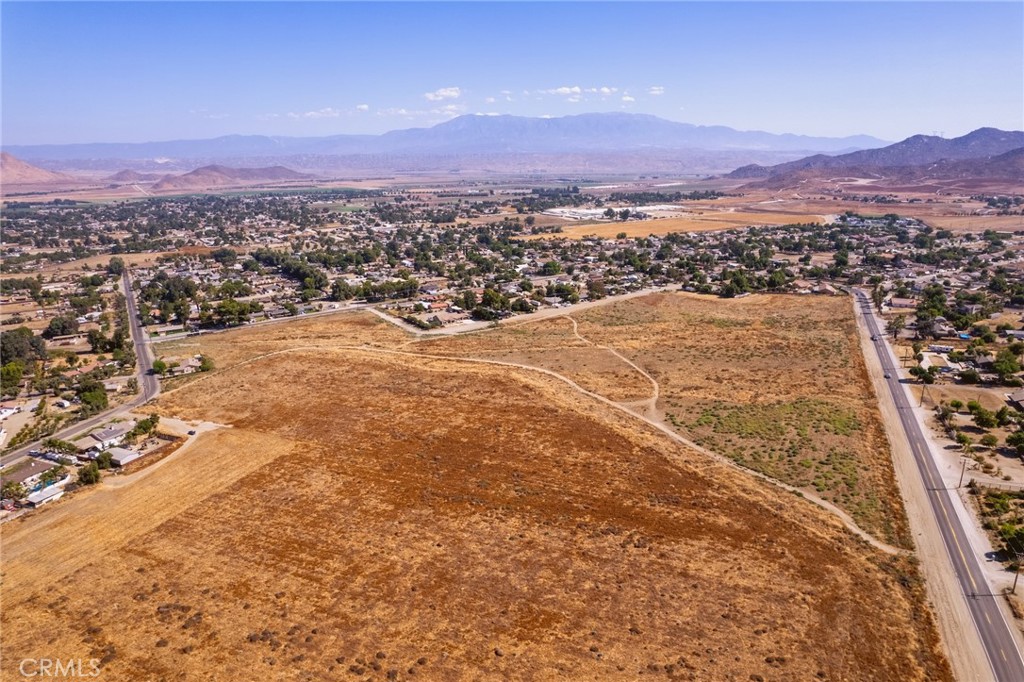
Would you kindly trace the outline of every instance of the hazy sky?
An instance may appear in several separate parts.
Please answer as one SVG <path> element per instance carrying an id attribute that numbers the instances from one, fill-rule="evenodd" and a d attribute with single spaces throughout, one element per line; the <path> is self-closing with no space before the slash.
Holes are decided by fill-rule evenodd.
<path id="1" fill-rule="evenodd" d="M 249 3 L 72 3 L 2 1 L 2 131 L 4 144 L 167 140 L 232 134 L 314 135 L 368 133 L 433 124 L 463 113 L 502 113 L 535 116 L 604 111 L 641 112 L 690 123 L 830 136 L 867 133 L 891 140 L 941 130 L 948 138 L 982 126 L 1024 129 L 1024 3 L 822 2 L 496 3 Z"/>

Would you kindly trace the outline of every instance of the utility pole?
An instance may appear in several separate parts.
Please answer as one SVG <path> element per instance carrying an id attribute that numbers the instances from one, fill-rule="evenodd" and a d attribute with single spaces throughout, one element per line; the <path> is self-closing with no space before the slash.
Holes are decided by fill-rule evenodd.
<path id="1" fill-rule="evenodd" d="M 961 458 L 962 468 L 961 472 L 960 477 L 957 488 L 962 487 L 966 466 L 967 461 L 962 455 Z"/>
<path id="2" fill-rule="evenodd" d="M 1015 565 L 1016 567 L 1014 581 L 1010 593 L 1015 594 L 1016 587 L 1020 572 L 1020 553 L 1015 551 L 1015 556 L 1016 560 Z"/>

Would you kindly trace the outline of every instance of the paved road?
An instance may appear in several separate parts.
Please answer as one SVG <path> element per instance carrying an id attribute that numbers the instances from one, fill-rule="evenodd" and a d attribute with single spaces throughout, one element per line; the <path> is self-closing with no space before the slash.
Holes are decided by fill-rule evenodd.
<path id="1" fill-rule="evenodd" d="M 126 270 L 123 280 L 128 309 L 131 335 L 133 340 L 136 357 L 136 376 L 140 389 L 140 394 L 127 403 L 123 404 L 82 421 L 73 424 L 49 436 L 64 440 L 101 424 L 110 418 L 139 406 L 156 397 L 160 391 L 159 378 L 149 373 L 153 359 L 152 352 L 138 317 L 135 297 L 132 293 L 130 277 Z M 25 445 L 0 459 L 0 465 L 5 467 L 24 458 L 30 450 L 38 447 L 39 441 Z"/>
<path id="2" fill-rule="evenodd" d="M 995 680 L 1010 682 L 1024 682 L 1024 661 L 998 602 L 1003 597 L 994 593 L 987 581 L 951 499 L 951 492 L 945 487 L 920 425 L 901 383 L 899 374 L 871 306 L 870 298 L 862 291 L 857 290 L 856 295 L 864 313 L 864 318 L 875 341 L 874 346 L 887 377 L 886 382 L 900 416 L 900 421 L 925 486 L 929 503 L 936 518 L 941 535 L 991 666 Z"/>
<path id="3" fill-rule="evenodd" d="M 160 391 L 160 385 L 159 378 L 150 372 L 154 358 L 151 346 L 142 325 L 138 314 L 136 298 L 133 294 L 129 272 L 126 267 L 123 277 L 124 287 L 127 304 L 131 335 L 134 343 L 136 358 L 136 375 L 140 389 L 140 395 L 129 404 L 134 407 L 143 404 L 156 397 Z"/>

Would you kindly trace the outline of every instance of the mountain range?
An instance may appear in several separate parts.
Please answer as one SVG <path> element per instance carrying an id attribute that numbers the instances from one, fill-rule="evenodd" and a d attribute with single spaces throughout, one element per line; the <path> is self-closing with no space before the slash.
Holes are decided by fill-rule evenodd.
<path id="1" fill-rule="evenodd" d="M 396 155 L 480 155 L 626 152 L 693 149 L 726 151 L 817 152 L 839 152 L 883 146 L 887 142 L 865 135 L 835 138 L 736 130 L 725 126 L 703 126 L 674 122 L 649 115 L 620 113 L 595 113 L 555 118 L 467 115 L 430 127 L 398 130 L 378 135 L 338 135 L 323 137 L 250 136 L 232 135 L 210 139 L 136 143 L 102 143 L 55 145 L 8 145 L 5 150 L 31 162 L 81 160 L 195 159 L 199 160 L 268 158 L 296 156 Z"/>
<path id="2" fill-rule="evenodd" d="M 961 137 L 948 139 L 934 136 L 916 135 L 886 147 L 862 150 L 835 156 L 820 154 L 768 167 L 754 164 L 741 167 L 726 176 L 741 179 L 780 176 L 806 171 L 826 170 L 917 167 L 940 162 L 947 163 L 957 161 L 990 159 L 1024 147 L 1024 131 L 1004 131 L 993 128 L 980 128 Z"/>

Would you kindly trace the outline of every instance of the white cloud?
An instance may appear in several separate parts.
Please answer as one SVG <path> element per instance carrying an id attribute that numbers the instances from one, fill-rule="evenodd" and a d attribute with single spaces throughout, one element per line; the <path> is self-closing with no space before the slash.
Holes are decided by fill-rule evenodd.
<path id="1" fill-rule="evenodd" d="M 314 119 L 327 118 L 335 118 L 340 116 L 342 112 L 339 110 L 329 107 L 318 110 L 306 112 L 302 116 L 306 118 Z"/>
<path id="2" fill-rule="evenodd" d="M 368 111 L 369 109 L 369 105 L 365 104 L 360 104 L 356 106 L 356 110 L 362 112 Z"/>
<path id="3" fill-rule="evenodd" d="M 422 109 L 392 108 L 380 109 L 376 111 L 376 115 L 382 117 L 401 117 L 411 120 L 420 119 L 428 121 L 449 119 L 461 115 L 466 112 L 467 106 L 460 104 L 453 103 L 431 109 Z"/>
<path id="4" fill-rule="evenodd" d="M 478 116 L 484 116 L 491 117 L 500 116 L 502 115 L 498 112 L 476 112 L 475 115 Z"/>
<path id="5" fill-rule="evenodd" d="M 618 88 L 614 87 L 603 86 L 598 88 L 599 87 L 589 88 L 584 91 L 591 94 L 599 94 L 604 96 L 608 96 L 618 92 Z"/>
<path id="6" fill-rule="evenodd" d="M 499 93 L 503 96 L 504 96 L 505 100 L 510 102 L 514 101 L 512 97 L 512 92 L 508 90 L 503 90 Z"/>
<path id="7" fill-rule="evenodd" d="M 423 95 L 427 100 L 434 101 L 440 101 L 448 99 L 458 99 L 461 95 L 461 89 L 457 87 L 445 87 Z"/>
<path id="8" fill-rule="evenodd" d="M 665 88 L 662 86 L 651 86 L 648 90 L 648 95 L 659 96 L 665 94 Z"/>
<path id="9" fill-rule="evenodd" d="M 622 102 L 636 102 L 635 98 L 629 95 L 623 95 L 621 99 Z"/>
<path id="10" fill-rule="evenodd" d="M 494 97 L 486 97 L 484 101 L 485 101 L 485 103 L 491 104 L 496 102 L 496 98 Z"/>
<path id="11" fill-rule="evenodd" d="M 582 89 L 578 86 L 561 86 L 561 87 L 543 90 L 538 91 L 544 94 L 568 96 L 579 95 L 582 93 Z"/>
<path id="12" fill-rule="evenodd" d="M 581 101 L 581 97 L 577 95 L 574 95 L 567 98 L 567 102 L 573 103 L 577 103 Z"/>

